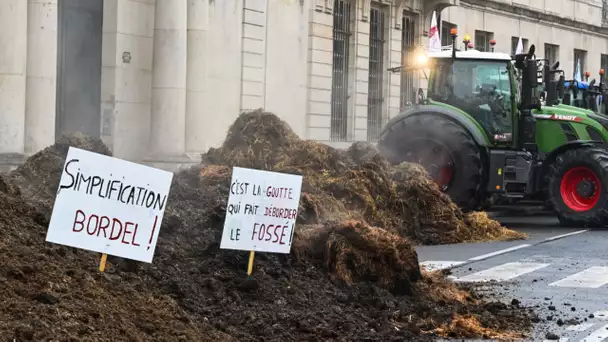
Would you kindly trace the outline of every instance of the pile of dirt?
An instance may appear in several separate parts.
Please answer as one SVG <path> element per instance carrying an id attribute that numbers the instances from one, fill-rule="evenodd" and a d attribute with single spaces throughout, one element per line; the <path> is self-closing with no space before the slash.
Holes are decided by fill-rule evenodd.
<path id="1" fill-rule="evenodd" d="M 50 215 L 61 176 L 69 147 L 71 146 L 105 155 L 111 156 L 112 154 L 108 147 L 99 139 L 94 138 L 79 134 L 61 136 L 54 145 L 50 146 L 27 159 L 25 163 L 16 170 L 10 174 L 11 181 L 19 187 L 24 197 L 40 211 L 46 214 Z"/>
<path id="2" fill-rule="evenodd" d="M 368 144 L 356 144 L 345 153 L 312 141 L 302 141 L 274 115 L 259 112 L 241 116 L 233 126 L 224 147 L 209 152 L 204 159 L 215 163 L 178 172 L 174 177 L 153 263 L 148 265 L 110 256 L 105 274 L 97 272 L 99 254 L 45 243 L 46 230 L 68 145 L 107 154 L 108 150 L 99 140 L 80 137 L 66 138 L 30 158 L 27 163 L 6 177 L 0 184 L 0 263 L 3 303 L 0 307 L 0 339 L 81 339 L 190 340 L 288 341 L 299 340 L 433 340 L 438 336 L 463 337 L 517 337 L 531 326 L 529 311 L 518 306 L 487 302 L 445 280 L 438 274 L 421 273 L 416 254 L 409 241 L 436 243 L 464 239 L 462 231 L 474 231 L 474 224 L 484 226 L 484 239 L 500 235 L 501 228 L 488 219 L 480 224 L 450 206 L 449 200 L 439 192 L 435 200 L 423 192 L 435 189 L 423 170 L 407 164 L 394 169 Z M 231 174 L 230 161 L 237 166 L 296 172 L 305 175 L 297 229 L 291 255 L 257 253 L 253 277 L 246 276 L 248 252 L 219 250 Z M 440 201 L 446 208 L 436 208 L 434 200 Z M 258 136 L 264 129 L 269 139 Z M 416 200 L 399 196 L 420 196 Z"/>
<path id="3" fill-rule="evenodd" d="M 217 169 L 217 165 L 230 167 L 237 166 L 303 175 L 302 198 L 302 209 L 307 215 L 298 221 L 303 224 L 312 224 L 330 220 L 352 219 L 365 221 L 370 225 L 384 228 L 423 244 L 438 244 L 480 241 L 524 239 L 525 235 L 505 228 L 481 213 L 463 214 L 455 204 L 434 183 L 423 168 L 416 164 L 405 163 L 392 167 L 373 145 L 361 142 L 354 143 L 346 152 L 318 142 L 299 139 L 287 124 L 274 114 L 259 110 L 241 114 L 229 129 L 226 139 L 222 146 L 203 155 L 203 165 Z M 229 181 L 229 171 L 223 171 L 226 177 L 219 181 Z"/>
<path id="4" fill-rule="evenodd" d="M 127 339 L 135 341 L 152 340 L 230 340 L 229 336 L 218 331 L 207 323 L 196 319 L 180 307 L 174 298 L 149 286 L 138 277 L 128 273 L 120 274 L 101 274 L 95 271 L 100 258 L 96 253 L 45 243 L 45 239 L 49 216 L 49 211 L 42 212 L 24 201 L 19 191 L 2 177 L 0 183 L 0 272 L 0 340 L 36 341 L 47 340 L 122 340 Z M 57 173 L 44 174 L 41 169 L 51 165 L 45 162 L 53 159 L 55 149 L 49 149 L 28 162 L 26 168 L 42 176 L 38 183 L 31 186 L 43 190 L 45 181 L 59 183 Z M 49 201 L 41 192 L 42 201 L 35 203 L 43 205 Z M 43 161 L 38 168 L 34 160 Z M 57 160 L 59 165 L 63 165 L 63 161 Z"/>
<path id="5" fill-rule="evenodd" d="M 413 284 L 421 278 L 417 254 L 408 240 L 381 228 L 374 228 L 357 221 L 345 221 L 336 225 L 314 225 L 299 229 L 292 247 L 298 260 L 307 260 L 318 261 L 320 268 L 326 269 L 332 278 L 337 279 L 348 285 L 359 282 L 372 282 L 396 294 L 412 294 Z"/>

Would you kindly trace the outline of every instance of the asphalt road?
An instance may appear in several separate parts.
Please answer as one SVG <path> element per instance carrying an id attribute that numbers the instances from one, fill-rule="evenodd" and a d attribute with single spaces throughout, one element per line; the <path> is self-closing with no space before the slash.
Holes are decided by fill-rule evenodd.
<path id="1" fill-rule="evenodd" d="M 507 227 L 530 234 L 529 239 L 521 241 L 435 246 L 421 246 L 417 248 L 421 264 L 428 269 L 450 269 L 453 281 L 471 283 L 482 293 L 497 300 L 510 301 L 517 298 L 523 306 L 534 307 L 540 319 L 531 337 L 530 341 L 558 340 L 563 342 L 588 341 L 608 341 L 608 261 L 608 230 L 589 230 L 582 228 L 564 228 L 559 226 L 556 219 L 542 213 L 528 213 L 520 216 L 499 214 L 495 217 Z"/>

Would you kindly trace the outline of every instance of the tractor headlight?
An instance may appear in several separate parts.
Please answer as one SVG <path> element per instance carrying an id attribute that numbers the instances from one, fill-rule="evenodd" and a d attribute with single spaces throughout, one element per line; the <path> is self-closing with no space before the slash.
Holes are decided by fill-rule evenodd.
<path id="1" fill-rule="evenodd" d="M 425 54 L 421 53 L 416 56 L 416 64 L 420 66 L 423 66 L 427 64 L 428 58 Z"/>

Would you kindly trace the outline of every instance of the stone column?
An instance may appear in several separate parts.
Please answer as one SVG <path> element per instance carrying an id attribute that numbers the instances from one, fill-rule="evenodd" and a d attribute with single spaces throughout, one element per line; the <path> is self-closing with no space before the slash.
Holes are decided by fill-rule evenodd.
<path id="1" fill-rule="evenodd" d="M 188 0 L 187 37 L 187 84 L 186 107 L 186 151 L 191 152 L 205 152 L 206 148 L 206 138 L 204 125 L 208 124 L 209 118 L 205 110 L 207 78 L 207 35 L 209 16 L 209 0 Z"/>
<path id="2" fill-rule="evenodd" d="M 25 120 L 25 153 L 34 153 L 54 143 L 55 139 L 56 86 L 58 27 L 58 11 L 57 0 L 28 0 L 27 37 L 27 68 L 26 91 Z"/>
<path id="3" fill-rule="evenodd" d="M 187 51 L 187 0 L 164 0 L 156 1 L 154 31 L 152 98 L 152 107 L 150 141 L 152 155 L 151 159 L 159 161 L 167 161 L 177 156 L 183 156 L 185 151 L 185 143 L 186 89 Z"/>
<path id="4" fill-rule="evenodd" d="M 25 106 L 26 82 L 27 38 L 27 8 L 28 2 L 23 0 L 1 0 L 0 5 L 0 154 L 24 154 L 24 146 Z M 9 162 L 2 159 L 1 163 Z"/>

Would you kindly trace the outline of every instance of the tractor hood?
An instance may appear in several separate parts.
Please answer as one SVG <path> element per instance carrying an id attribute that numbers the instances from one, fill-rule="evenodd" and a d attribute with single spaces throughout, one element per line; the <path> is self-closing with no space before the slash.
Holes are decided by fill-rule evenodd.
<path id="1" fill-rule="evenodd" d="M 608 117 L 594 113 L 594 112 L 576 107 L 561 104 L 556 106 L 545 106 L 540 110 L 534 110 L 533 113 L 536 119 L 543 120 L 578 122 L 595 127 L 596 129 L 600 130 L 608 129 Z"/>
<path id="2" fill-rule="evenodd" d="M 560 120 L 567 121 L 571 121 L 580 122 L 588 119 L 588 114 L 592 114 L 592 112 L 588 112 L 579 108 L 560 104 L 556 106 L 544 106 L 539 110 L 533 110 L 534 116 L 538 119 Z"/>
<path id="3" fill-rule="evenodd" d="M 553 107 L 562 108 L 570 112 L 576 111 L 577 112 L 585 114 L 593 114 L 595 113 L 591 110 L 585 109 L 570 105 L 563 104 L 559 104 Z"/>

